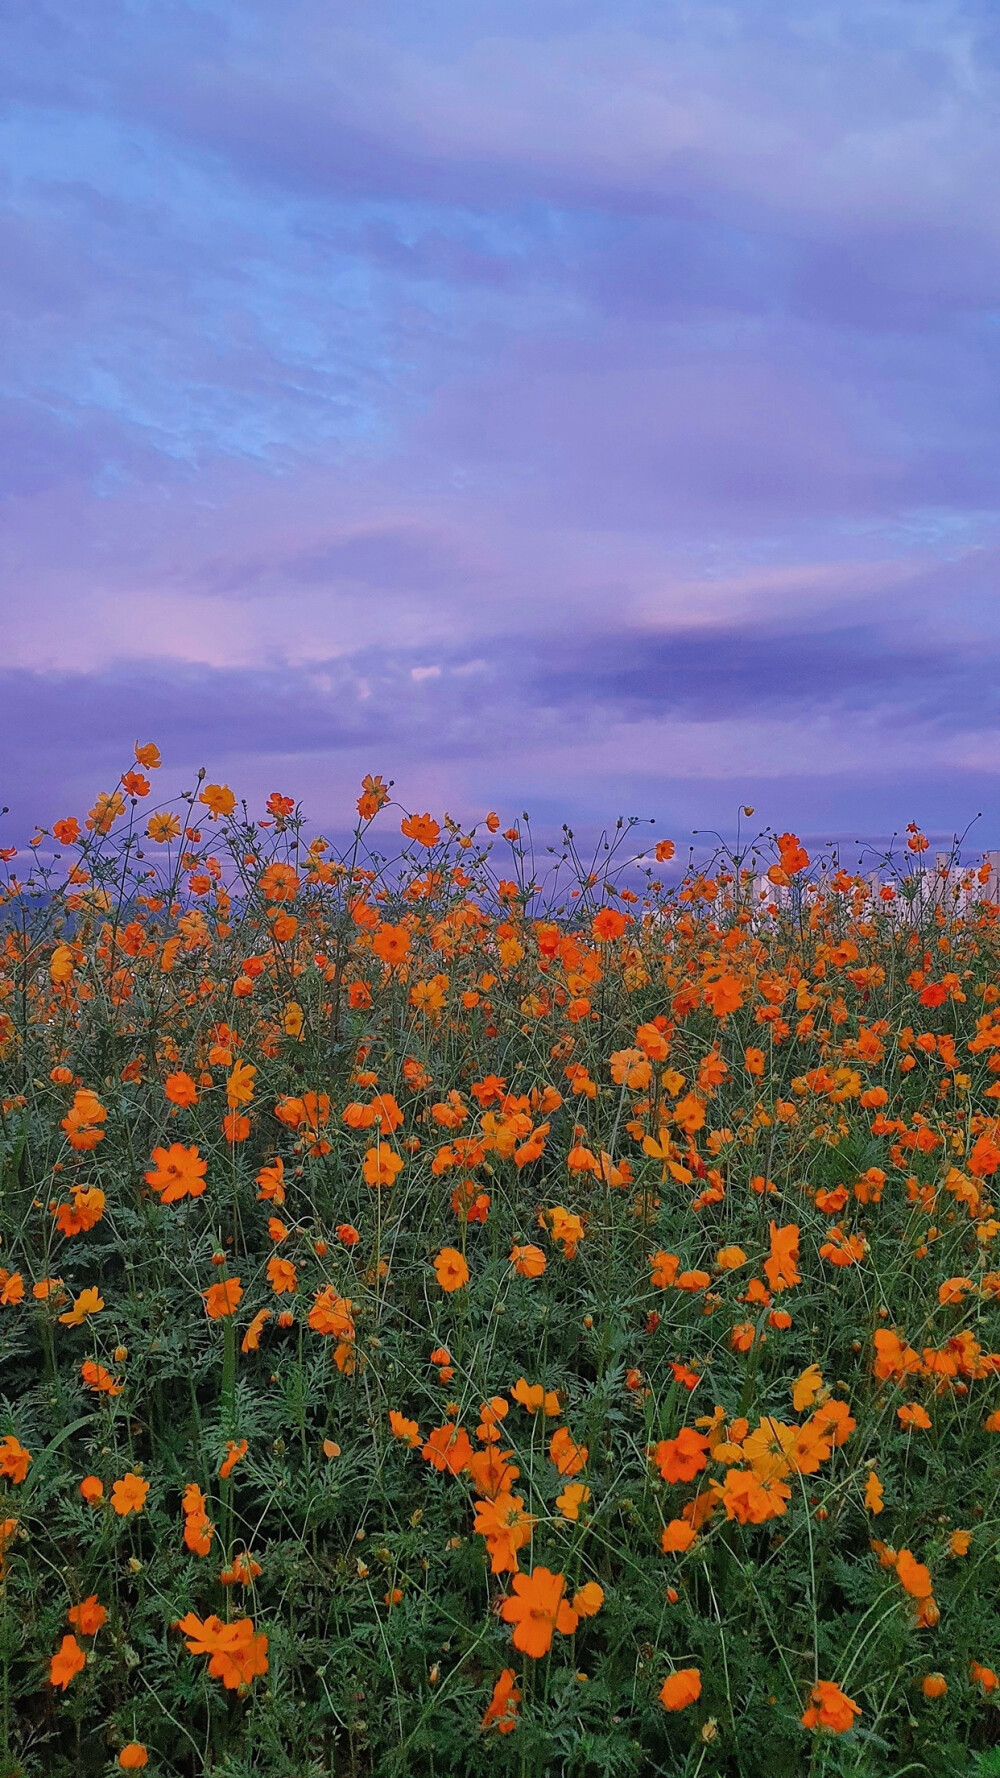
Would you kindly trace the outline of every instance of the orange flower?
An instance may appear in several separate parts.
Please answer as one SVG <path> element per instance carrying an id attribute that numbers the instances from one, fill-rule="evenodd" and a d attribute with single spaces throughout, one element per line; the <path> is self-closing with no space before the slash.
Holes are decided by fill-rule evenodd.
<path id="1" fill-rule="evenodd" d="M 650 1062 L 641 1049 L 630 1048 L 612 1053 L 609 1060 L 610 1071 L 615 1084 L 624 1085 L 635 1090 L 643 1090 L 648 1087 L 652 1078 L 652 1070 Z"/>
<path id="2" fill-rule="evenodd" d="M 549 1444 L 549 1456 L 561 1476 L 572 1476 L 578 1474 L 586 1464 L 589 1454 L 588 1447 L 575 1442 L 566 1427 L 562 1426 L 555 1431 Z"/>
<path id="3" fill-rule="evenodd" d="M 578 1615 L 564 1599 L 566 1582 L 564 1575 L 554 1573 L 545 1567 L 537 1567 L 528 1574 L 516 1574 L 513 1580 L 514 1594 L 503 1601 L 499 1612 L 503 1620 L 514 1625 L 513 1638 L 514 1646 L 536 1660 L 549 1652 L 555 1629 L 564 1634 L 572 1634 L 577 1627 Z"/>
<path id="4" fill-rule="evenodd" d="M 234 1441 L 227 1441 L 225 1456 L 218 1472 L 220 1478 L 225 1479 L 230 1475 L 235 1467 L 243 1458 L 246 1454 L 248 1449 L 248 1441 L 244 1439 L 238 1442 Z"/>
<path id="5" fill-rule="evenodd" d="M 293 1263 L 273 1254 L 267 1264 L 266 1271 L 268 1278 L 275 1295 L 296 1292 L 298 1281 L 297 1269 Z"/>
<path id="6" fill-rule="evenodd" d="M 841 1447 L 856 1428 L 856 1421 L 852 1418 L 848 1404 L 842 1400 L 830 1399 L 817 1408 L 807 1424 L 814 1427 L 825 1436 L 828 1436 L 836 1447 Z"/>
<path id="7" fill-rule="evenodd" d="M 4 1577 L 6 1570 L 6 1552 L 18 1529 L 19 1521 L 13 1517 L 0 1518 L 0 1580 Z"/>
<path id="8" fill-rule="evenodd" d="M 313 1305 L 308 1314 L 308 1324 L 312 1330 L 326 1336 L 332 1336 L 338 1340 L 352 1342 L 355 1337 L 352 1300 L 343 1298 L 336 1294 L 332 1286 L 328 1285 L 316 1294 Z"/>
<path id="9" fill-rule="evenodd" d="M 547 1417 L 558 1415 L 561 1411 L 558 1396 L 555 1391 L 546 1391 L 541 1384 L 529 1385 L 522 1376 L 509 1392 L 513 1399 L 525 1408 L 532 1416 L 542 1409 Z"/>
<path id="10" fill-rule="evenodd" d="M 994 1670 L 974 1660 L 970 1663 L 969 1676 L 971 1682 L 979 1684 L 985 1693 L 991 1693 L 997 1690 L 1000 1685 L 1000 1678 Z"/>
<path id="11" fill-rule="evenodd" d="M 721 1496 L 726 1512 L 727 1519 L 735 1519 L 742 1524 L 761 1524 L 786 1512 L 792 1489 L 778 1476 L 761 1477 L 752 1470 L 734 1468 L 727 1470 Z"/>
<path id="12" fill-rule="evenodd" d="M 391 1186 L 404 1165 L 402 1157 L 386 1144 L 381 1143 L 377 1146 L 369 1148 L 365 1154 L 362 1168 L 363 1176 L 367 1184 L 372 1187 Z"/>
<path id="13" fill-rule="evenodd" d="M 449 1425 L 432 1430 L 422 1448 L 422 1455 L 436 1471 L 458 1475 L 468 1467 L 472 1458 L 476 1455 L 467 1434 L 463 1428 Z"/>
<path id="14" fill-rule="evenodd" d="M 262 1200 L 281 1204 L 285 1203 L 284 1175 L 284 1164 L 282 1158 L 278 1157 L 263 1167 L 257 1175 L 258 1197 Z"/>
<path id="15" fill-rule="evenodd" d="M 65 1293 L 62 1279 L 48 1277 L 37 1280 L 32 1287 L 32 1296 L 35 1300 L 44 1301 L 52 1299 L 56 1302 L 65 1300 Z"/>
<path id="16" fill-rule="evenodd" d="M 562 1516 L 571 1521 L 578 1522 L 581 1507 L 590 1501 L 590 1488 L 581 1483 L 571 1482 L 557 1495 L 555 1504 Z"/>
<path id="17" fill-rule="evenodd" d="M 189 1108 L 197 1103 L 198 1095 L 196 1083 L 186 1072 L 178 1071 L 167 1076 L 164 1082 L 164 1093 L 167 1100 L 181 1108 Z"/>
<path id="18" fill-rule="evenodd" d="M 167 844 L 180 836 L 181 824 L 178 818 L 172 813 L 165 811 L 151 816 L 147 822 L 146 837 L 158 844 Z"/>
<path id="19" fill-rule="evenodd" d="M 500 1424 L 509 1414 L 509 1404 L 502 1397 L 494 1396 L 487 1402 L 480 1403 L 480 1422 L 476 1430 L 476 1437 L 485 1444 L 499 1442 L 501 1436 Z"/>
<path id="20" fill-rule="evenodd" d="M 513 1669 L 504 1669 L 496 1680 L 490 1702 L 482 1718 L 481 1727 L 484 1731 L 494 1727 L 501 1734 L 511 1733 L 517 1725 L 517 1706 L 522 1696 L 516 1685 L 516 1676 Z"/>
<path id="21" fill-rule="evenodd" d="M 968 1552 L 971 1545 L 972 1534 L 969 1530 L 957 1529 L 949 1537 L 948 1546 L 949 1554 L 956 1558 L 964 1557 Z"/>
<path id="22" fill-rule="evenodd" d="M 420 1442 L 421 1437 L 418 1422 L 406 1418 L 395 1410 L 390 1410 L 388 1416 L 391 1431 L 394 1437 L 408 1444 L 411 1448 L 415 1448 Z"/>
<path id="23" fill-rule="evenodd" d="M 510 1254 L 510 1262 L 518 1274 L 527 1278 L 537 1278 L 543 1274 L 547 1264 L 545 1255 L 541 1249 L 534 1245 L 520 1245 L 514 1244 Z"/>
<path id="24" fill-rule="evenodd" d="M 720 1248 L 716 1255 L 716 1264 L 720 1270 L 727 1271 L 738 1269 L 747 1263 L 747 1255 L 742 1248 L 737 1245 L 731 1245 Z"/>
<path id="25" fill-rule="evenodd" d="M 407 816 L 401 823 L 400 830 L 403 835 L 428 848 L 434 847 L 440 836 L 440 825 L 428 814 Z"/>
<path id="26" fill-rule="evenodd" d="M 237 1277 L 224 1280 L 212 1285 L 202 1292 L 208 1317 L 212 1319 L 224 1318 L 235 1313 L 243 1294 L 241 1280 Z"/>
<path id="27" fill-rule="evenodd" d="M 99 793 L 86 821 L 87 829 L 102 835 L 107 834 L 125 807 L 125 798 L 116 790 L 112 793 Z"/>
<path id="28" fill-rule="evenodd" d="M 676 1670 L 665 1679 L 659 1693 L 660 1702 L 667 1711 L 674 1712 L 687 1708 L 700 1697 L 702 1688 L 700 1668 L 695 1667 Z"/>
<path id="29" fill-rule="evenodd" d="M 897 1409 L 897 1417 L 901 1425 L 906 1429 L 930 1430 L 932 1425 L 931 1419 L 924 1408 L 919 1403 L 907 1403 Z"/>
<path id="30" fill-rule="evenodd" d="M 193 1553 L 203 1557 L 209 1554 L 215 1529 L 207 1516 L 205 1498 L 197 1484 L 191 1482 L 185 1490 L 182 1502 L 182 1509 L 185 1517 L 184 1534 L 185 1546 Z"/>
<path id="31" fill-rule="evenodd" d="M 802 1280 L 798 1268 L 799 1244 L 799 1225 L 790 1224 L 779 1228 L 772 1220 L 770 1224 L 771 1249 L 769 1257 L 764 1261 L 764 1270 L 772 1290 L 778 1292 L 796 1285 Z"/>
<path id="32" fill-rule="evenodd" d="M 451 1208 L 463 1223 L 484 1223 L 488 1217 L 491 1200 L 488 1193 L 477 1191 L 475 1181 L 471 1178 L 460 1181 L 451 1196 Z M 512 1262 L 515 1253 L 523 1251 L 527 1252 L 536 1250 L 515 1248 L 512 1252 Z"/>
<path id="33" fill-rule="evenodd" d="M 667 1556 L 682 1556 L 698 1538 L 695 1528 L 684 1519 L 671 1519 L 669 1525 L 665 1525 L 660 1535 L 660 1547 Z"/>
<path id="34" fill-rule="evenodd" d="M 625 932 L 629 917 L 616 910 L 609 908 L 602 908 L 593 918 L 591 928 L 594 938 L 601 944 L 610 943 L 620 939 Z"/>
<path id="35" fill-rule="evenodd" d="M 138 1513 L 143 1511 L 150 1484 L 134 1472 L 127 1472 L 124 1477 L 115 1481 L 112 1488 L 111 1502 L 114 1512 L 123 1518 L 133 1512 Z"/>
<path id="36" fill-rule="evenodd" d="M 254 1079 L 257 1071 L 254 1066 L 237 1061 L 228 1077 L 226 1084 L 227 1103 L 231 1109 L 250 1103 L 254 1095 Z"/>
<path id="37" fill-rule="evenodd" d="M 207 1162 L 202 1160 L 196 1145 L 188 1147 L 175 1143 L 168 1149 L 154 1147 L 152 1154 L 153 1168 L 145 1173 L 145 1179 L 166 1205 L 177 1202 L 188 1196 L 196 1197 L 205 1193 Z"/>
<path id="38" fill-rule="evenodd" d="M 61 1124 L 71 1146 L 78 1151 L 91 1151 L 104 1139 L 105 1133 L 97 1127 L 107 1119 L 107 1112 L 94 1092 L 81 1088 L 76 1091 L 73 1101 Z"/>
<path id="39" fill-rule="evenodd" d="M 792 1391 L 792 1402 L 794 1410 L 798 1413 L 812 1405 L 823 1388 L 823 1377 L 819 1366 L 813 1363 L 804 1370 L 795 1381 Z"/>
<path id="40" fill-rule="evenodd" d="M 904 1548 L 899 1551 L 894 1564 L 898 1579 L 905 1590 L 917 1600 L 929 1599 L 932 1595 L 932 1580 L 928 1568 L 923 1564 L 917 1562 L 908 1548 Z"/>
<path id="41" fill-rule="evenodd" d="M 234 1690 L 268 1671 L 267 1649 L 268 1640 L 265 1634 L 256 1634 L 251 1618 L 241 1619 L 227 1625 L 213 1615 L 202 1621 L 190 1612 L 175 1625 L 188 1639 L 186 1645 L 191 1653 L 210 1656 L 209 1674 L 221 1679 L 226 1689 Z"/>
<path id="42" fill-rule="evenodd" d="M 371 820 L 389 800 L 389 789 L 382 780 L 381 774 L 377 775 L 366 774 L 362 780 L 362 794 L 357 800 L 357 811 L 362 820 Z"/>
<path id="43" fill-rule="evenodd" d="M 97 1595 L 93 1594 L 79 1604 L 69 1609 L 67 1615 L 69 1623 L 81 1634 L 87 1636 L 95 1636 L 107 1620 L 107 1613 L 104 1607 L 98 1603 Z"/>
<path id="44" fill-rule="evenodd" d="M 465 1259 L 459 1251 L 451 1247 L 445 1247 L 439 1252 L 434 1261 L 438 1284 L 445 1292 L 450 1293 L 465 1287 L 468 1283 L 470 1275 Z"/>
<path id="45" fill-rule="evenodd" d="M 1000 1166 L 1000 1147 L 994 1137 L 984 1134 L 978 1137 L 970 1152 L 967 1169 L 977 1178 L 992 1176 Z"/>
<path id="46" fill-rule="evenodd" d="M 876 1516 L 882 1512 L 884 1504 L 883 1486 L 875 1471 L 871 1470 L 867 1477 L 865 1487 L 865 1500 L 866 1506 L 871 1513 Z"/>
<path id="47" fill-rule="evenodd" d="M 14 1517 L 6 1517 L 0 1520 L 0 1579 L 4 1578 L 6 1552 L 17 1532 L 19 1525 L 18 1519 Z"/>
<path id="48" fill-rule="evenodd" d="M 144 1744 L 136 1741 L 132 1741 L 124 1746 L 119 1754 L 117 1763 L 122 1770 L 136 1770 L 144 1768 L 148 1762 L 148 1752 Z"/>
<path id="49" fill-rule="evenodd" d="M 91 1230 L 103 1216 L 106 1200 L 104 1192 L 93 1186 L 78 1185 L 71 1187 L 72 1204 L 55 1205 L 54 1214 L 57 1227 L 66 1238 Z"/>
<path id="50" fill-rule="evenodd" d="M 112 1396 L 121 1394 L 124 1388 L 104 1367 L 92 1360 L 87 1360 L 81 1366 L 81 1377 L 86 1386 L 97 1393 L 105 1393 Z"/>
<path id="51" fill-rule="evenodd" d="M 572 1601 L 572 1608 L 580 1618 L 585 1618 L 596 1615 L 602 1607 L 604 1602 L 604 1591 L 598 1583 L 592 1581 L 587 1583 L 574 1594 Z"/>
<path id="52" fill-rule="evenodd" d="M 491 1573 L 496 1574 L 507 1572 L 515 1573 L 518 1569 L 517 1552 L 530 1542 L 536 1517 L 524 1511 L 524 1500 L 502 1490 L 494 1499 L 479 1500 L 475 1504 L 475 1533 L 484 1537 L 491 1559 Z"/>
<path id="53" fill-rule="evenodd" d="M 675 1280 L 676 1289 L 694 1292 L 708 1289 L 711 1282 L 710 1274 L 698 1268 L 681 1272 Z"/>
<path id="54" fill-rule="evenodd" d="M 972 1279 L 962 1276 L 957 1276 L 945 1280 L 938 1288 L 938 1302 L 942 1305 L 961 1303 L 965 1294 L 975 1287 Z"/>
<path id="55" fill-rule="evenodd" d="M 800 1719 L 803 1726 L 809 1729 L 825 1729 L 838 1734 L 850 1730 L 856 1717 L 861 1715 L 861 1708 L 831 1681 L 819 1681 L 810 1692 L 810 1703 Z"/>
<path id="56" fill-rule="evenodd" d="M 877 1329 L 874 1335 L 876 1355 L 872 1373 L 880 1380 L 901 1381 L 905 1375 L 920 1372 L 921 1361 L 918 1353 L 903 1342 L 896 1332 L 886 1329 Z"/>
<path id="57" fill-rule="evenodd" d="M 251 1587 L 254 1581 L 262 1572 L 261 1566 L 248 1552 L 244 1551 L 235 1555 L 231 1564 L 220 1572 L 219 1583 L 225 1586 L 239 1585 L 245 1587 Z"/>
<path id="58" fill-rule="evenodd" d="M 664 1480 L 671 1483 L 688 1481 L 707 1467 L 707 1454 L 710 1442 L 708 1438 L 685 1426 L 675 1438 L 660 1441 L 651 1453 L 652 1459 Z"/>
<path id="59" fill-rule="evenodd" d="M 682 1362 L 672 1360 L 669 1365 L 675 1381 L 689 1392 L 693 1391 L 701 1380 L 700 1373 L 694 1371 Z"/>
<path id="60" fill-rule="evenodd" d="M 236 796 L 229 787 L 206 783 L 197 800 L 208 808 L 212 821 L 217 820 L 220 816 L 227 817 L 233 813 L 236 805 Z"/>
<path id="61" fill-rule="evenodd" d="M 581 1219 L 561 1206 L 554 1206 L 540 1212 L 538 1218 L 539 1225 L 547 1229 L 552 1240 L 562 1247 L 564 1257 L 568 1260 L 575 1258 L 579 1243 L 584 1239 L 584 1228 Z"/>
<path id="62" fill-rule="evenodd" d="M 507 1462 L 513 1454 L 510 1450 L 500 1451 L 495 1445 L 484 1451 L 472 1451 L 465 1465 L 477 1493 L 486 1498 L 495 1499 L 499 1494 L 510 1491 L 520 1472 L 517 1466 Z"/>
<path id="63" fill-rule="evenodd" d="M 74 1635 L 68 1634 L 63 1637 L 58 1651 L 51 1657 L 49 1677 L 51 1685 L 66 1690 L 75 1676 L 83 1670 L 86 1664 L 86 1657 Z"/>
<path id="64" fill-rule="evenodd" d="M 924 1676 L 921 1682 L 921 1690 L 924 1696 L 929 1699 L 936 1699 L 944 1696 L 948 1689 L 947 1682 L 942 1674 L 935 1672 Z"/>
<path id="65" fill-rule="evenodd" d="M 24 1300 L 25 1293 L 25 1286 L 22 1274 L 18 1272 L 10 1273 L 0 1269 L 0 1305 L 7 1306 L 15 1306 Z"/>
<path id="66" fill-rule="evenodd" d="M 275 861 L 265 869 L 258 880 L 257 888 L 266 899 L 275 902 L 289 901 L 294 899 L 300 887 L 300 878 L 292 866 L 281 861 Z"/>
<path id="67" fill-rule="evenodd" d="M 695 1093 L 686 1093 L 678 1100 L 673 1112 L 674 1120 L 686 1135 L 693 1137 L 705 1124 L 705 1108 L 703 1100 Z"/>
<path id="68" fill-rule="evenodd" d="M 810 861 L 808 854 L 797 837 L 791 833 L 784 833 L 776 837 L 781 870 L 789 877 L 807 869 Z"/>
<path id="69" fill-rule="evenodd" d="M 15 1436 L 8 1434 L 0 1442 L 0 1474 L 13 1483 L 19 1484 L 24 1482 L 30 1465 L 33 1460 L 32 1455 L 23 1447 Z"/>
<path id="70" fill-rule="evenodd" d="M 821 1464 L 830 1457 L 832 1446 L 827 1427 L 815 1416 L 800 1428 L 794 1439 L 788 1456 L 791 1469 L 802 1475 L 817 1473 Z"/>
<path id="71" fill-rule="evenodd" d="M 61 1324 L 72 1326 L 82 1325 L 89 1315 L 100 1312 L 106 1306 L 96 1287 L 86 1287 L 76 1298 L 71 1309 L 60 1315 L 58 1319 Z"/>
<path id="72" fill-rule="evenodd" d="M 88 1504 L 96 1504 L 103 1498 L 104 1492 L 103 1485 L 97 1476 L 90 1475 L 84 1478 L 79 1485 L 79 1490 L 82 1497 Z"/>
<path id="73" fill-rule="evenodd" d="M 739 978 L 730 972 L 726 972 L 705 986 L 702 992 L 704 1000 L 716 1018 L 722 1019 L 741 1008 L 744 1002 L 743 985 Z"/>
<path id="74" fill-rule="evenodd" d="M 795 1450 L 800 1431 L 771 1417 L 764 1417 L 755 1430 L 743 1439 L 743 1456 L 760 1480 L 773 1476 L 782 1478 L 788 1475 L 795 1466 Z"/>
<path id="75" fill-rule="evenodd" d="M 405 960 L 411 948 L 410 931 L 403 925 L 382 924 L 372 939 L 372 949 L 375 955 L 392 969 Z"/>
<path id="76" fill-rule="evenodd" d="M 836 1267 L 845 1267 L 857 1263 L 865 1257 L 866 1243 L 862 1237 L 845 1231 L 841 1226 L 835 1225 L 830 1229 L 828 1240 L 819 1247 L 820 1256 Z"/>
<path id="77" fill-rule="evenodd" d="M 272 1311 L 266 1308 L 258 1311 L 247 1328 L 241 1343 L 241 1350 L 244 1354 L 255 1351 L 259 1348 L 261 1334 L 266 1321 L 271 1318 Z"/>

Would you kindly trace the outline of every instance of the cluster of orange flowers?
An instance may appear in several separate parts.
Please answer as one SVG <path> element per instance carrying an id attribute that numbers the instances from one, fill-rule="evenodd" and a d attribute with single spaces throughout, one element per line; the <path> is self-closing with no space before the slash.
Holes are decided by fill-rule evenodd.
<path id="1" fill-rule="evenodd" d="M 507 829 L 510 876 L 494 870 L 495 815 L 480 830 L 402 811 L 402 856 L 390 865 L 360 847 L 368 824 L 388 814 L 390 787 L 373 775 L 362 784 L 357 842 L 341 858 L 323 837 L 306 838 L 295 802 L 275 792 L 258 823 L 242 820 L 230 787 L 201 781 L 181 808 L 139 814 L 160 756 L 146 744 L 114 790 L 35 840 L 34 879 L 6 878 L 0 952 L 2 1130 L 34 1157 L 20 1223 L 4 1227 L 0 1317 L 104 1429 L 77 1490 L 94 1523 L 144 1531 L 170 1492 L 180 1589 L 170 1619 L 224 1690 L 242 1694 L 268 1670 L 268 1635 L 230 1603 L 248 1591 L 281 1610 L 264 1536 L 238 1534 L 232 1507 L 265 1449 L 238 1404 L 296 1377 L 292 1441 L 304 1465 L 360 1454 L 461 1526 L 448 1547 L 471 1540 L 491 1595 L 495 1651 L 482 1731 L 505 1738 L 519 1727 L 529 1664 L 560 1650 L 597 1661 L 631 1569 L 657 1563 L 663 1644 L 647 1657 L 666 1745 L 726 1695 L 698 1637 L 702 1577 L 733 1547 L 776 1569 L 787 1546 L 837 1538 L 913 1642 L 909 1686 L 931 1705 L 948 1697 L 949 1677 L 927 1668 L 921 1639 L 948 1622 L 951 1564 L 997 1554 L 981 1481 L 1000 1428 L 998 1212 L 989 1195 L 1000 1170 L 1000 921 L 982 869 L 940 881 L 917 872 L 925 837 L 909 829 L 907 874 L 891 894 L 837 864 L 818 879 L 797 835 L 775 835 L 765 858 L 724 857 L 667 888 L 653 873 L 673 857 L 670 841 L 620 871 L 584 870 L 545 907 L 522 829 Z M 121 1332 L 137 1309 L 119 1259 L 140 1238 L 169 1256 L 184 1294 L 175 1311 L 218 1384 L 220 1443 L 167 1484 L 155 1445 L 123 1451 L 116 1428 L 146 1424 L 143 1374 Z M 95 1592 L 73 1606 L 48 1679 L 59 1692 L 79 1681 L 108 1612 Z M 869 1708 L 818 1672 L 795 1700 L 795 1721 L 813 1734 L 847 1734 Z M 8 1503 L 28 1499 L 38 1447 L 16 1418 L 0 1439 L 0 1473 Z M 1000 1647 L 975 1646 L 959 1664 L 976 1705 L 997 1693 Z M 875 1670 L 860 1634 L 838 1671 L 864 1701 Z M 21 1552 L 21 1503 L 0 1522 L 0 1580 Z M 961 1450 L 964 1524 L 955 1525 L 942 1467 Z M 420 1580 L 399 1570 L 383 1598 L 392 1615 Z M 75 855 L 64 874 L 43 861 L 49 838 Z M 146 1745 L 132 1740 L 117 1755 L 123 1769 L 145 1764 Z M 885 1513 L 897 1547 L 869 1534 Z M 920 1509 L 909 1506 L 907 1477 L 920 1473 Z"/>

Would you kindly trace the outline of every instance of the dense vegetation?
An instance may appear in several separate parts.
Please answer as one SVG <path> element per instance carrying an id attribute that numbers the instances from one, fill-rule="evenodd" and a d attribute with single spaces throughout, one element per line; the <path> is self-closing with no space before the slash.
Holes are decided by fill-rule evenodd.
<path id="1" fill-rule="evenodd" d="M 669 841 L 636 860 L 630 825 L 581 862 L 572 837 L 536 867 L 528 828 L 395 813 L 381 779 L 366 779 L 347 851 L 307 835 L 293 799 L 275 793 L 259 821 L 203 776 L 187 798 L 149 813 L 157 750 L 150 745 L 87 817 L 34 836 L 27 863 L 8 851 L 0 917 L 0 1551 L 1 1774 L 59 1778 L 146 1767 L 151 1774 L 459 1778 L 462 1774 L 882 1775 L 1000 1771 L 1000 1231 L 990 1192 L 1000 1165 L 1000 925 L 989 870 L 926 872 L 920 833 L 881 888 L 781 835 L 733 850 L 672 883 Z"/>

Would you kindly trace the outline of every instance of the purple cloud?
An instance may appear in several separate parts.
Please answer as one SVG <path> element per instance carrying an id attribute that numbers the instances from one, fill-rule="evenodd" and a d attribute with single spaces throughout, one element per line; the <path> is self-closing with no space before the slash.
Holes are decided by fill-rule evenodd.
<path id="1" fill-rule="evenodd" d="M 890 0 L 876 14 L 856 0 L 783 0 L 741 12 L 634 0 L 415 8 L 381 0 L 359 15 L 295 0 L 278 15 L 259 0 L 174 0 L 159 9 L 44 0 L 9 10 L 7 103 L 0 115 L 0 314 L 8 347 L 0 390 L 3 778 L 19 823 L 80 804 L 141 736 L 154 734 L 180 773 L 204 761 L 251 789 L 308 790 L 318 818 L 330 822 L 361 769 L 387 769 L 423 807 L 437 796 L 472 810 L 505 798 L 579 821 L 631 806 L 718 826 L 741 800 L 787 799 L 778 822 L 886 825 L 925 791 L 940 825 L 988 804 L 1000 733 L 996 694 L 997 271 L 991 176 L 1000 144 L 995 21 L 982 0 Z"/>

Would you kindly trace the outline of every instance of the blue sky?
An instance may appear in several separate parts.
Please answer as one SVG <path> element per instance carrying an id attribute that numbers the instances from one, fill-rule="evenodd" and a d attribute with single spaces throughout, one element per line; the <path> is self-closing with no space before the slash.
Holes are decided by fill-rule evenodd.
<path id="1" fill-rule="evenodd" d="M 495 805 L 583 823 L 632 812 L 656 816 L 660 831 L 731 826 L 738 803 L 810 835 L 882 834 L 912 818 L 945 835 L 983 809 L 982 844 L 1000 844 L 1000 602 L 998 598 L 1000 19 L 991 6 L 928 0 L 757 0 L 750 6 L 627 0 L 371 4 L 0 0 L 7 72 L 0 122 L 0 362 L 2 799 L 18 828 L 75 811 L 118 775 L 136 738 L 159 741 L 174 785 L 202 763 L 244 793 L 298 793 L 320 821 L 336 825 L 365 770 L 392 776 L 408 804 L 472 815 Z"/>

